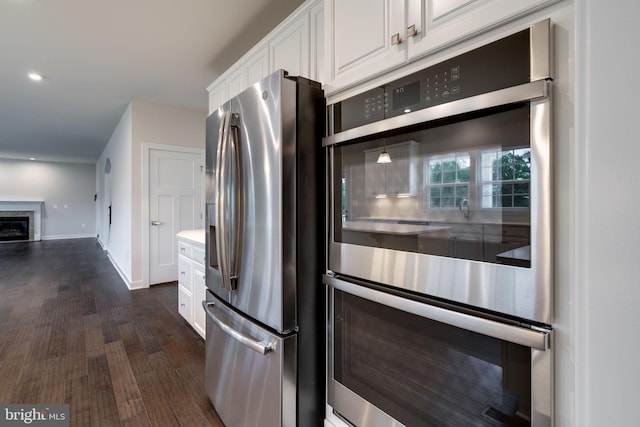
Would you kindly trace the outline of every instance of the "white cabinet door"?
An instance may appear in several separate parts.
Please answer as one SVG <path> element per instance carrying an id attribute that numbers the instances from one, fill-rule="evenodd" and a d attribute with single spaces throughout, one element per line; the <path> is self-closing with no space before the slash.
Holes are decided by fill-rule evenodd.
<path id="1" fill-rule="evenodd" d="M 204 267 L 194 263 L 193 286 L 193 327 L 204 339 L 206 336 L 206 314 L 201 302 L 206 299 L 206 284 Z"/>
<path id="2" fill-rule="evenodd" d="M 289 72 L 289 75 L 296 76 L 310 77 L 309 32 L 309 14 L 305 14 L 284 28 L 283 31 L 270 41 L 269 46 L 272 72 L 279 69 L 283 69 Z"/>
<path id="3" fill-rule="evenodd" d="M 368 197 L 387 197 L 386 176 L 386 164 L 381 164 L 377 163 L 378 156 L 382 153 L 383 149 L 373 149 L 365 151 L 365 195 Z"/>
<path id="4" fill-rule="evenodd" d="M 407 0 L 407 18 L 406 27 L 410 28 L 415 25 L 416 36 L 408 36 L 412 32 L 407 32 L 407 44 L 409 60 L 446 47 L 454 43 L 495 27 L 541 8 L 559 0 Z"/>
<path id="5" fill-rule="evenodd" d="M 213 113 L 216 109 L 220 107 L 228 98 L 227 94 L 228 94 L 226 81 L 222 81 L 214 87 L 209 90 L 209 114 Z"/>
<path id="6" fill-rule="evenodd" d="M 188 323 L 192 324 L 193 319 L 192 304 L 192 293 L 180 285 L 178 287 L 178 312 Z"/>
<path id="7" fill-rule="evenodd" d="M 328 50 L 325 55 L 326 79 L 325 91 L 330 95 L 357 84 L 411 61 L 442 49 L 545 7 L 561 0 L 326 0 L 325 46 Z"/>
<path id="8" fill-rule="evenodd" d="M 178 259 L 178 281 L 179 285 L 183 287 L 188 291 L 192 292 L 192 261 L 189 259 L 179 254 Z"/>
<path id="9" fill-rule="evenodd" d="M 329 88 L 342 88 L 363 80 L 363 77 L 373 76 L 404 62 L 406 58 L 406 52 L 404 40 L 404 0 L 329 0 L 325 3 L 327 21 L 326 25 L 328 54 L 325 64 L 329 69 L 328 84 Z M 392 41 L 394 34 L 399 38 L 400 44 Z"/>
<path id="10" fill-rule="evenodd" d="M 246 87 L 249 87 L 265 77 L 269 74 L 269 50 L 265 47 L 252 54 L 251 56 L 243 67 L 246 68 Z"/>
<path id="11" fill-rule="evenodd" d="M 418 195 L 420 180 L 420 160 L 417 154 L 418 145 L 414 140 L 385 147 L 391 159 L 391 163 L 381 164 L 377 163 L 378 157 L 384 148 L 365 150 L 365 193 L 367 197 L 409 197 Z"/>
<path id="12" fill-rule="evenodd" d="M 244 90 L 246 86 L 246 73 L 244 67 L 240 67 L 230 75 L 226 80 L 228 89 L 228 99 L 233 98 Z"/>
<path id="13" fill-rule="evenodd" d="M 398 197 L 408 197 L 418 195 L 420 175 L 419 174 L 419 159 L 417 154 L 418 144 L 414 141 L 408 141 L 408 142 L 397 144 L 387 147 L 392 162 L 387 164 L 386 177 L 386 185 L 388 194 Z"/>
<path id="14" fill-rule="evenodd" d="M 325 22 L 324 5 L 322 0 L 310 0 L 305 2 L 284 21 L 234 64 L 208 88 L 209 92 L 209 113 L 213 112 L 221 105 L 275 70 L 283 69 L 293 76 L 303 76 L 323 83 L 325 76 L 324 66 L 325 60 L 324 38 Z"/>

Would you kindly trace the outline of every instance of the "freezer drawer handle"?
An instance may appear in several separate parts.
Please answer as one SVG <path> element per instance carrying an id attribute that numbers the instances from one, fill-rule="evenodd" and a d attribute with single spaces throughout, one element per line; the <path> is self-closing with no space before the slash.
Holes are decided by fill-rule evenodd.
<path id="1" fill-rule="evenodd" d="M 275 350 L 275 343 L 266 340 L 258 342 L 242 334 L 225 323 L 220 319 L 215 316 L 210 307 L 214 307 L 216 303 L 203 301 L 202 304 L 209 318 L 224 332 L 244 345 L 259 353 L 264 355 L 271 351 Z"/>

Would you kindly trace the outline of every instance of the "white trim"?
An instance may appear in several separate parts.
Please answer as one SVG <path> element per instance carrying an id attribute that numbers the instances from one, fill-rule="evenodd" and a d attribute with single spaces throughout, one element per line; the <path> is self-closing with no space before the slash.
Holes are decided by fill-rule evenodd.
<path id="1" fill-rule="evenodd" d="M 120 267 L 115 260 L 107 250 L 107 254 L 108 258 L 115 269 L 121 278 L 125 286 L 130 290 L 132 289 L 131 281 Z"/>
<path id="2" fill-rule="evenodd" d="M 98 234 L 98 236 L 96 236 L 97 243 L 98 243 L 103 251 L 108 251 L 108 250 L 107 246 L 103 243 L 101 238 Z"/>
<path id="3" fill-rule="evenodd" d="M 142 279 L 138 288 L 148 288 L 150 284 L 150 260 L 149 233 L 150 213 L 149 205 L 150 189 L 149 187 L 150 183 L 149 177 L 150 171 L 150 151 L 154 150 L 173 151 L 181 153 L 185 153 L 200 154 L 203 167 L 205 160 L 205 149 L 166 144 L 162 144 L 149 142 L 142 142 L 142 148 L 141 191 L 142 196 L 141 219 L 141 230 L 142 238 L 141 242 L 142 256 Z M 203 172 L 201 182 L 201 203 L 204 204 L 204 189 L 205 185 Z M 204 224 L 202 219 L 201 225 Z"/>
<path id="4" fill-rule="evenodd" d="M 141 280 L 137 280 L 139 281 L 134 281 L 129 283 L 129 290 L 135 290 L 149 288 L 149 285 L 144 285 L 143 281 Z"/>
<path id="5" fill-rule="evenodd" d="M 79 235 L 77 234 L 75 235 L 52 235 L 42 236 L 42 240 L 56 240 L 73 239 L 92 238 L 96 238 L 96 234 L 83 234 Z"/>

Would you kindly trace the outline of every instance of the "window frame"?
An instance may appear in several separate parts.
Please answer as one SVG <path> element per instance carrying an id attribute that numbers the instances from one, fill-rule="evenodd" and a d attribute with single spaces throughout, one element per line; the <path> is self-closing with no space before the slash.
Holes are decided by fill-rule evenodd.
<path id="1" fill-rule="evenodd" d="M 425 156 L 423 170 L 424 174 L 423 195 L 423 207 L 424 211 L 443 212 L 462 209 L 454 200 L 454 206 L 433 206 L 431 192 L 432 188 L 456 187 L 467 186 L 467 195 L 466 199 L 470 206 L 471 210 L 491 212 L 519 213 L 530 209 L 531 183 L 530 177 L 533 158 L 533 154 L 529 146 L 506 147 L 502 146 L 491 146 L 471 149 L 434 154 Z M 513 153 L 525 149 L 529 154 L 528 166 L 529 170 L 529 179 L 497 180 L 484 180 L 482 175 L 483 169 L 483 153 L 495 152 L 497 156 L 501 153 Z M 452 158 L 457 159 L 466 154 L 469 164 L 469 180 L 465 182 L 457 182 L 432 184 L 431 165 L 432 160 Z M 502 196 L 484 195 L 484 187 L 496 185 L 515 185 L 517 184 L 526 184 L 530 187 L 527 193 L 521 193 L 529 196 L 529 206 L 497 206 L 493 204 L 489 206 L 484 205 L 484 198 L 489 197 L 493 198 Z M 513 202 L 513 196 L 517 194 L 512 191 L 511 196 Z M 457 198 L 454 191 L 454 198 Z"/>

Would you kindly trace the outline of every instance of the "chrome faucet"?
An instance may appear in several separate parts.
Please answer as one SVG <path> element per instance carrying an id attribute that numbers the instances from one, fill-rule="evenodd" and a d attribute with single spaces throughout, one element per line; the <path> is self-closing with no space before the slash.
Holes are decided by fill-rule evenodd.
<path id="1" fill-rule="evenodd" d="M 465 218 L 469 218 L 470 216 L 470 210 L 469 203 L 468 199 L 464 198 L 460 203 L 460 205 L 459 209 L 462 211 Z"/>

